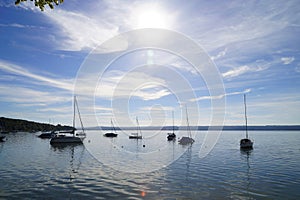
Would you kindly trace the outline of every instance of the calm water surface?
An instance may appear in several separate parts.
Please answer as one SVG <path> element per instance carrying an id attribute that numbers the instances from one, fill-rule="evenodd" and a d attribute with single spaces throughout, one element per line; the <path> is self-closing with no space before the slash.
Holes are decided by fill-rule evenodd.
<path id="1" fill-rule="evenodd" d="M 239 146 L 239 139 L 244 136 L 244 132 L 236 131 L 229 131 L 223 132 L 214 149 L 205 158 L 199 159 L 198 154 L 206 132 L 193 132 L 196 142 L 190 147 L 183 147 L 175 143 L 166 141 L 166 132 L 162 132 L 147 140 L 138 142 L 127 139 L 127 135 L 121 134 L 116 138 L 112 139 L 99 136 L 100 143 L 95 143 L 94 135 L 104 133 L 93 131 L 88 132 L 89 143 L 96 148 L 100 146 L 106 149 L 99 162 L 84 145 L 51 146 L 48 139 L 38 139 L 34 133 L 12 133 L 7 136 L 8 140 L 0 145 L 0 199 L 134 199 L 300 199 L 300 131 L 291 132 L 285 131 L 253 131 L 249 133 L 254 142 L 254 149 L 248 152 L 240 151 Z M 154 163 L 158 164 L 167 159 L 171 161 L 169 165 L 159 169 L 141 173 L 126 172 L 122 166 L 133 166 L 137 160 L 141 160 L 141 155 L 148 155 L 147 151 L 156 152 L 152 158 Z M 109 167 L 105 159 L 116 160 L 116 166 Z M 115 156 L 116 152 L 124 152 L 120 157 Z M 146 136 L 152 131 L 144 131 Z M 150 164 L 144 164 L 145 169 Z M 121 167 L 116 170 L 117 165 Z"/>

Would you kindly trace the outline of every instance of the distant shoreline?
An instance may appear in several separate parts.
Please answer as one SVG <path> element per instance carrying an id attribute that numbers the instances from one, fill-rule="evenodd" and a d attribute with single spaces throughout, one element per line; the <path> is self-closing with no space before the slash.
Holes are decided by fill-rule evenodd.
<path id="1" fill-rule="evenodd" d="M 69 130 L 74 128 L 72 126 L 56 125 L 49 124 L 18 119 L 14 119 L 10 118 L 0 117 L 0 132 L 34 132 L 39 131 L 62 130 Z M 300 125 L 257 125 L 255 126 L 248 126 L 248 131 L 300 131 Z M 194 131 L 196 130 L 205 131 L 209 130 L 214 131 L 214 130 L 233 131 L 245 131 L 245 125 L 235 125 L 237 126 L 232 125 L 226 126 L 190 126 L 190 129 Z M 173 130 L 173 127 L 174 126 L 163 126 L 165 127 L 153 126 L 149 127 L 141 126 L 141 130 L 164 130 L 169 131 Z M 85 130 L 112 130 L 111 126 L 96 126 L 94 127 L 86 127 Z M 115 127 L 116 130 L 136 130 L 136 127 Z M 185 130 L 188 128 L 185 126 L 175 126 L 174 130 Z"/>
<path id="2" fill-rule="evenodd" d="M 249 126 L 247 127 L 248 131 L 300 131 L 300 125 L 267 125 L 263 126 Z M 209 130 L 212 131 L 216 130 L 231 131 L 244 131 L 246 130 L 245 126 L 190 126 L 190 129 L 194 131 L 196 130 L 205 131 Z M 173 130 L 173 127 L 171 126 L 158 127 L 152 126 L 154 127 L 140 127 L 142 131 L 143 130 L 169 130 L 169 131 Z M 90 127 L 84 129 L 88 130 L 112 130 L 112 128 L 103 126 L 104 127 Z M 116 130 L 136 130 L 136 127 L 115 127 Z M 175 125 L 174 130 L 185 130 L 188 128 L 185 126 L 176 126 Z"/>

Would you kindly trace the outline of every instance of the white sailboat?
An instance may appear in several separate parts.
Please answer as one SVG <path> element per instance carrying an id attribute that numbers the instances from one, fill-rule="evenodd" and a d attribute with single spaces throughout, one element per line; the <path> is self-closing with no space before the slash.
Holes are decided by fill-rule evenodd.
<path id="1" fill-rule="evenodd" d="M 64 144 L 73 143 L 71 144 L 78 143 L 82 143 L 82 142 L 85 137 L 85 133 L 81 118 L 79 110 L 78 105 L 76 98 L 76 96 L 74 96 L 74 103 L 73 108 L 74 106 L 73 115 L 73 127 L 74 129 L 72 130 L 68 133 L 66 131 L 62 133 L 56 134 L 57 135 L 50 140 L 50 144 Z M 82 131 L 83 132 L 80 132 L 76 133 L 76 137 L 75 134 L 75 122 L 76 110 L 76 106 L 81 125 Z"/>
<path id="2" fill-rule="evenodd" d="M 136 133 L 132 133 L 129 137 L 129 139 L 142 139 L 142 134 L 139 124 L 137 116 L 136 118 L 137 128 L 137 132 Z"/>
<path id="3" fill-rule="evenodd" d="M 245 115 L 245 122 L 246 134 L 246 138 L 240 140 L 240 148 L 243 149 L 252 149 L 253 147 L 253 142 L 248 138 L 248 134 L 247 119 L 247 115 L 246 100 L 246 96 L 244 93 L 244 99 Z"/>
<path id="4" fill-rule="evenodd" d="M 188 134 L 187 138 L 186 136 L 183 136 L 179 141 L 178 140 L 179 144 L 184 145 L 192 144 L 194 141 L 194 140 L 191 136 L 191 131 L 188 118 L 187 106 L 186 108 L 186 112 L 187 126 L 187 130 Z"/>
<path id="5" fill-rule="evenodd" d="M 174 131 L 174 127 L 175 129 L 174 124 L 174 111 L 172 111 L 173 125 L 173 132 L 172 133 L 168 133 L 167 139 L 168 141 L 172 141 L 172 140 L 176 139 L 176 135 Z"/>

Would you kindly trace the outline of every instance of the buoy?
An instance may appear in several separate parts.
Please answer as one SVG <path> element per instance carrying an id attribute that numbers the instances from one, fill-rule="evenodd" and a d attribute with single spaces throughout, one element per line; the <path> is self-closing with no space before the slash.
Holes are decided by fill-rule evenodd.
<path id="1" fill-rule="evenodd" d="M 145 145 L 142 146 L 145 147 Z"/>

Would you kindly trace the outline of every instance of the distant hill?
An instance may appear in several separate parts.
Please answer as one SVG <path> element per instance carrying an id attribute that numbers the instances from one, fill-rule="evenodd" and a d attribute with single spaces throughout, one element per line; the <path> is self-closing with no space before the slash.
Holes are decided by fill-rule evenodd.
<path id="1" fill-rule="evenodd" d="M 63 126 L 59 124 L 55 126 L 55 125 L 48 124 L 44 123 L 41 123 L 30 121 L 19 119 L 14 119 L 10 118 L 0 117 L 0 130 L 6 132 L 14 132 L 18 131 L 27 132 L 48 131 L 53 130 L 69 130 L 74 128 L 70 126 Z"/>

